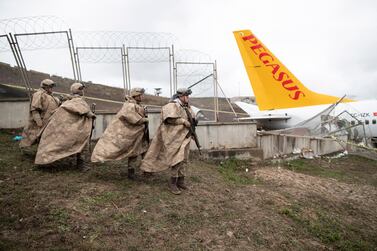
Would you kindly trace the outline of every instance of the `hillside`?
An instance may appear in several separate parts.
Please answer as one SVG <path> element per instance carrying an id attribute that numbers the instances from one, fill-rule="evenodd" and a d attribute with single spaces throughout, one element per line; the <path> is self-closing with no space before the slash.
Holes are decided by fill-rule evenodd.
<path id="1" fill-rule="evenodd" d="M 124 89 L 113 87 L 107 85 L 92 83 L 85 83 L 87 87 L 85 95 L 89 97 L 120 102 L 123 102 L 124 98 Z M 74 81 L 74 80 L 44 73 L 30 70 L 28 72 L 32 88 L 38 89 L 42 79 L 50 78 L 57 83 L 57 85 L 54 90 L 56 92 L 69 93 L 69 87 Z M 24 87 L 23 83 L 17 68 L 0 62 L 0 84 L 6 84 Z M 108 112 L 117 112 L 121 107 L 121 103 L 108 102 L 99 100 L 92 100 L 88 99 L 88 103 L 96 103 L 97 107 L 96 106 L 97 111 Z M 232 121 L 234 117 L 231 113 L 232 111 L 225 98 L 219 98 L 219 104 L 220 110 L 226 113 L 219 113 L 220 121 Z M 195 106 L 205 109 L 213 110 L 214 106 L 213 98 L 193 98 L 191 103 Z M 148 105 L 161 106 L 167 103 L 169 99 L 165 97 L 160 97 L 147 94 L 145 96 L 144 104 Z M 213 119 L 214 113 L 206 110 L 205 115 L 209 120 Z M 235 105 L 234 108 L 238 113 L 244 113 L 240 108 Z"/>

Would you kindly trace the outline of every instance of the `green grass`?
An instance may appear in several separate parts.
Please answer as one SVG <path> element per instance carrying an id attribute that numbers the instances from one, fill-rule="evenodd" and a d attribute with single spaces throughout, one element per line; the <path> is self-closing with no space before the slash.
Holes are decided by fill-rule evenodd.
<path id="1" fill-rule="evenodd" d="M 331 215 L 331 212 L 325 212 L 324 210 L 312 208 L 308 209 L 300 205 L 294 204 L 280 209 L 279 213 L 293 220 L 298 225 L 306 230 L 308 234 L 318 238 L 322 243 L 333 246 L 339 250 L 373 250 L 373 247 L 376 241 L 365 241 L 360 234 L 360 231 L 353 226 L 339 221 L 335 216 Z M 306 211 L 312 212 L 309 214 L 304 212 Z"/>
<path id="2" fill-rule="evenodd" d="M 323 177 L 328 178 L 333 178 L 339 180 L 343 180 L 347 175 L 347 173 L 341 170 L 335 169 L 329 169 L 331 168 L 321 166 L 309 160 L 298 159 L 285 163 L 285 167 L 290 170 L 310 175 Z"/>
<path id="3" fill-rule="evenodd" d="M 305 159 L 298 159 L 284 162 L 283 167 L 289 170 L 300 173 L 306 174 L 308 175 L 334 179 L 343 182 L 357 184 L 366 184 L 377 187 L 377 181 L 374 174 L 376 173 L 377 167 L 377 161 L 371 160 L 359 156 L 349 155 L 342 158 L 334 159 L 330 159 L 324 158 L 311 160 Z"/>
<path id="4" fill-rule="evenodd" d="M 56 225 L 60 233 L 61 232 L 66 232 L 71 230 L 69 222 L 68 223 L 70 216 L 69 218 L 69 213 L 66 209 L 62 208 L 58 208 L 56 209 L 52 209 L 50 212 L 49 218 L 54 222 L 54 225 Z"/>
<path id="5" fill-rule="evenodd" d="M 254 178 L 253 176 L 252 178 L 250 173 L 246 172 L 246 168 L 249 168 L 249 162 L 247 161 L 242 160 L 238 160 L 234 158 L 230 158 L 220 164 L 218 170 L 224 179 L 229 183 L 231 183 L 237 185 L 251 185 L 256 184 L 259 182 Z"/>

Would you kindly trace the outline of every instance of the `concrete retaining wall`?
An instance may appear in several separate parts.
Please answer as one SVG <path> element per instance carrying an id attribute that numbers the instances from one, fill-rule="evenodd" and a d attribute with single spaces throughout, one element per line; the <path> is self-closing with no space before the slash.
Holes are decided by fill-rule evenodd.
<path id="1" fill-rule="evenodd" d="M 272 158 L 275 156 L 287 155 L 291 154 L 296 150 L 305 148 L 313 150 L 314 155 L 322 155 L 340 151 L 344 150 L 345 146 L 334 140 L 327 138 L 321 138 L 305 136 L 287 135 L 280 134 L 279 135 L 264 133 L 262 134 L 258 134 L 258 147 L 263 150 L 263 158 L 266 159 Z"/>
<path id="2" fill-rule="evenodd" d="M 239 155 L 239 152 L 243 152 L 248 149 L 260 148 L 263 152 L 263 159 L 267 159 L 279 155 L 292 154 L 295 149 L 301 149 L 305 148 L 312 149 L 315 155 L 320 155 L 327 154 L 343 150 L 343 146 L 331 139 L 318 138 L 314 137 L 289 135 L 278 135 L 266 133 L 261 133 L 257 136 L 256 124 L 252 122 L 236 122 L 224 123 L 202 122 L 197 126 L 197 132 L 202 149 L 209 151 L 211 157 L 222 156 L 217 150 L 224 150 L 221 152 L 227 152 L 231 151 L 227 156 L 233 154 Z M 29 101 L 2 101 L 0 104 L 0 128 L 22 128 L 27 122 L 29 110 Z M 103 133 L 115 115 L 114 113 L 103 113 L 97 114 L 96 127 L 93 133 L 93 139 L 98 139 Z M 157 109 L 156 111 L 149 111 L 149 122 L 150 137 L 153 137 L 160 123 L 160 113 Z M 195 144 L 192 140 L 191 149 L 196 150 Z M 255 154 L 247 152 L 247 156 Z M 262 155 L 259 150 L 257 155 Z"/>
<path id="3" fill-rule="evenodd" d="M 251 122 L 218 123 L 208 122 L 201 122 L 197 127 L 197 134 L 203 150 L 242 148 L 254 148 L 257 146 L 256 135 L 256 124 Z M 108 114 L 97 114 L 96 127 L 93 133 L 93 139 L 98 139 L 103 133 L 107 126 L 115 116 L 115 114 L 106 113 Z M 160 113 L 157 111 L 148 113 L 150 123 L 149 124 L 150 136 L 152 139 L 160 123 Z M 191 149 L 196 149 L 195 143 L 191 142 Z"/>
<path id="4" fill-rule="evenodd" d="M 27 122 L 29 114 L 29 102 L 27 101 L 1 101 L 0 104 L 0 129 L 6 129 L 21 128 L 25 126 Z"/>

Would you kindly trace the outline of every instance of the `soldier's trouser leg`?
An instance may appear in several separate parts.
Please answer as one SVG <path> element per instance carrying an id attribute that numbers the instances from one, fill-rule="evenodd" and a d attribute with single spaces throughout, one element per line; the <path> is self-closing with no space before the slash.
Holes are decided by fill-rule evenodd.
<path id="1" fill-rule="evenodd" d="M 172 168 L 172 172 L 175 171 L 172 174 L 172 178 L 173 176 L 177 178 L 177 187 L 184 190 L 188 189 L 188 187 L 186 185 L 184 180 L 185 178 L 186 169 L 188 164 L 187 160 L 184 160 Z"/>
<path id="2" fill-rule="evenodd" d="M 187 160 L 185 160 L 181 162 L 170 168 L 171 177 L 176 177 L 176 178 L 180 177 L 184 177 L 187 165 Z"/>
<path id="3" fill-rule="evenodd" d="M 133 156 L 135 157 L 129 157 L 128 160 L 128 168 L 127 177 L 132 180 L 136 179 L 135 178 L 135 169 L 138 168 L 138 156 Z"/>
<path id="4" fill-rule="evenodd" d="M 83 170 L 81 171 L 86 171 L 90 169 L 89 161 L 88 160 L 90 155 L 89 150 L 89 144 L 87 144 L 83 149 L 81 152 L 76 154 L 76 164 L 77 168 Z"/>
<path id="5" fill-rule="evenodd" d="M 170 191 L 174 194 L 180 194 L 181 192 L 179 188 L 180 186 L 178 185 L 180 185 L 184 186 L 185 188 L 181 187 L 182 189 L 186 189 L 186 187 L 184 185 L 184 181 L 185 171 L 187 165 L 187 161 L 185 160 L 183 161 L 172 167 L 171 167 L 170 171 L 171 177 L 169 183 L 169 187 Z"/>

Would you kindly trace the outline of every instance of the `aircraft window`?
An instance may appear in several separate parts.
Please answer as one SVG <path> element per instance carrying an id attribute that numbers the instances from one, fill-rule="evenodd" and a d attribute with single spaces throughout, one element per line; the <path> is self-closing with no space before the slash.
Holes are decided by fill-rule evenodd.
<path id="1" fill-rule="evenodd" d="M 351 125 L 355 125 L 355 121 L 352 120 L 351 123 Z"/>
<path id="2" fill-rule="evenodd" d="M 372 121 L 372 124 L 376 124 L 376 120 L 374 118 Z"/>
<path id="3" fill-rule="evenodd" d="M 367 124 L 369 124 L 369 120 L 365 120 L 365 124 L 369 125 Z"/>

